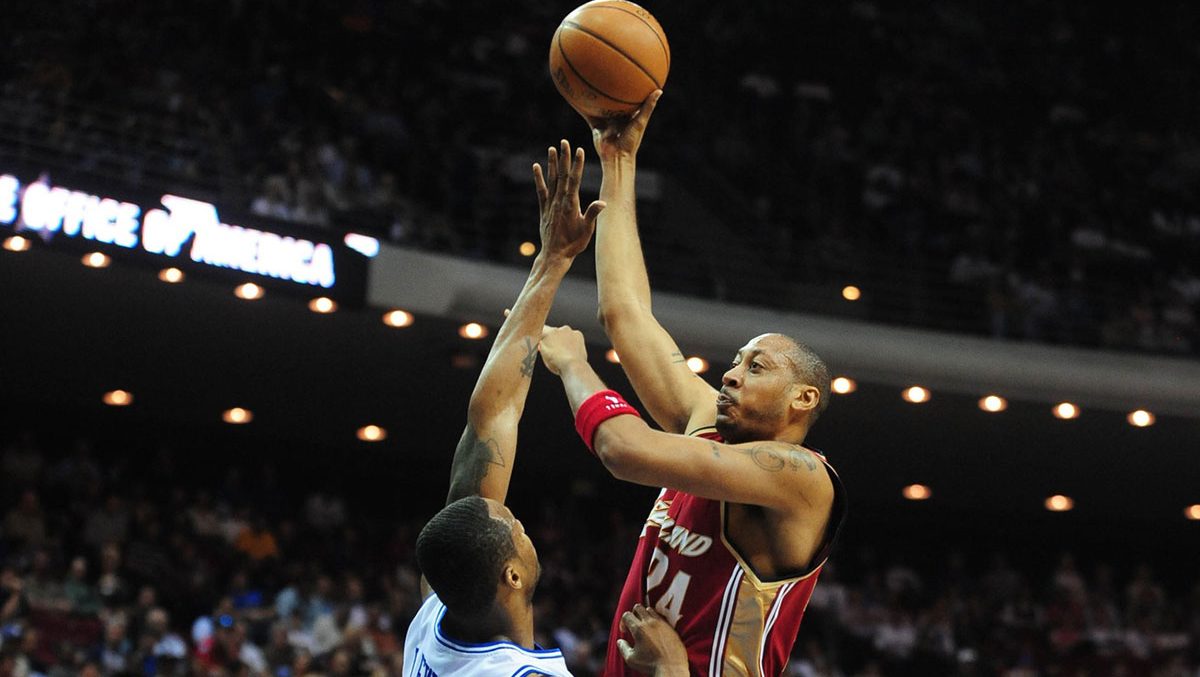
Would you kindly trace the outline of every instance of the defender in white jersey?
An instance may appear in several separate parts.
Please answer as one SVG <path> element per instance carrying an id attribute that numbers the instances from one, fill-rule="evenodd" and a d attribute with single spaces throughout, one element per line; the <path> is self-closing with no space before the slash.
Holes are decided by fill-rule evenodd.
<path id="1" fill-rule="evenodd" d="M 554 677 L 564 677 L 570 675 L 561 652 L 557 650 L 528 649 L 508 641 L 500 641 L 478 644 L 470 644 L 458 641 L 446 635 L 440 626 L 447 609 L 435 593 L 427 598 L 411 624 L 405 643 L 405 674 L 411 677 L 441 677 L 447 675 L 466 677 L 494 677 L 504 675 L 515 677 L 538 674 Z"/>
<path id="2" fill-rule="evenodd" d="M 534 642 L 532 597 L 540 572 L 536 550 L 521 524 L 504 505 L 515 455 L 517 432 L 537 354 L 541 331 L 558 286 L 574 258 L 586 248 L 603 203 L 594 202 L 581 214 L 578 193 L 583 166 L 583 149 L 573 155 L 565 139 L 560 151 L 548 150 L 546 176 L 538 164 L 533 167 L 540 208 L 541 248 L 526 283 L 498 334 L 469 402 L 467 425 L 454 455 L 447 505 L 426 524 L 416 542 L 416 558 L 422 573 L 423 606 L 410 625 L 405 642 L 404 675 L 427 677 L 521 676 L 538 674 L 556 677 L 570 675 L 560 651 L 540 649 Z M 632 667 L 658 677 L 687 676 L 686 657 L 678 637 L 665 622 L 645 609 L 635 609 L 626 621 L 635 644 L 622 640 L 620 650 Z"/>

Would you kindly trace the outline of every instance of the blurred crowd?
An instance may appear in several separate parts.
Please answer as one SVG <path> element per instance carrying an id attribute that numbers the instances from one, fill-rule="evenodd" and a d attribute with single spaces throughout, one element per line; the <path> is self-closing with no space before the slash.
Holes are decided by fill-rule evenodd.
<path id="1" fill-rule="evenodd" d="M 84 439 L 62 448 L 26 433 L 5 446 L 0 456 L 0 675 L 400 675 L 403 637 L 420 600 L 411 548 L 424 517 L 438 506 L 394 505 L 386 514 L 355 506 L 351 496 L 316 485 L 313 478 L 281 483 L 272 463 L 222 468 L 216 481 L 197 480 L 168 448 L 149 455 L 98 452 Z M 856 545 L 852 539 L 835 554 L 812 600 L 787 674 L 797 676 L 941 675 L 1195 677 L 1200 674 L 1200 587 L 1194 580 L 1172 590 L 1147 563 L 1128 572 L 1102 562 L 1079 563 L 1064 553 L 1050 572 L 1021 568 L 1002 552 L 980 563 L 947 546 L 943 564 L 910 566 L 905 554 Z M 597 675 L 602 667 L 611 613 L 642 518 L 637 506 L 616 507 L 597 498 L 575 495 L 564 485 L 561 496 L 546 495 L 538 510 L 523 512 L 544 568 L 535 600 L 538 642 L 561 648 L 575 675 Z"/>
<path id="2" fill-rule="evenodd" d="M 1200 204 L 1193 189 L 1200 181 L 1200 58 L 1189 30 L 1200 17 L 1194 3 L 1158 3 L 1128 20 L 1127 12 L 1087 3 L 1021 1 L 992 6 L 930 0 L 896 5 L 860 0 L 823 6 L 788 3 L 715 5 L 698 14 L 686 6 L 648 3 L 667 29 L 675 63 L 641 166 L 661 173 L 664 184 L 642 203 L 649 259 L 658 287 L 742 302 L 1018 339 L 1191 355 L 1200 352 Z M 12 59 L 0 66 L 0 157 L 102 177 L 124 186 L 182 190 L 255 214 L 325 227 L 371 231 L 398 243 L 495 260 L 514 259 L 534 217 L 527 165 L 560 136 L 587 141 L 582 123 L 557 96 L 546 73 L 546 49 L 555 25 L 572 6 L 519 0 L 500 12 L 481 0 L 224 2 L 216 4 L 52 1 L 11 7 Z M 848 283 L 863 289 L 860 302 L 842 303 L 839 290 Z"/>

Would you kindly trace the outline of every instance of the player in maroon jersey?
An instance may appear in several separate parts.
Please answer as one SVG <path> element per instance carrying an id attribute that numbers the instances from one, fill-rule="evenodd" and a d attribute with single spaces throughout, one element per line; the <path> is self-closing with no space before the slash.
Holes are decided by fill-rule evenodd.
<path id="1" fill-rule="evenodd" d="M 784 670 L 807 602 L 844 515 L 844 493 L 837 475 L 820 454 L 801 445 L 829 398 L 829 370 L 809 348 L 782 334 L 758 335 L 737 352 L 719 393 L 689 369 L 677 345 L 652 315 L 650 289 L 637 232 L 634 193 L 637 149 L 661 92 L 655 92 L 636 115 L 626 122 L 589 120 L 604 173 L 600 197 L 608 206 L 598 219 L 596 254 L 601 319 L 640 400 L 665 432 L 654 431 L 636 416 L 624 415 L 616 394 L 609 392 L 587 364 L 581 335 L 566 328 L 545 332 L 540 350 L 548 367 L 562 378 L 581 433 L 614 477 L 663 489 L 646 522 L 617 609 L 617 617 L 640 601 L 671 621 L 687 646 L 693 675 L 779 675 Z M 615 648 L 623 631 L 614 621 L 605 675 L 630 674 Z"/>

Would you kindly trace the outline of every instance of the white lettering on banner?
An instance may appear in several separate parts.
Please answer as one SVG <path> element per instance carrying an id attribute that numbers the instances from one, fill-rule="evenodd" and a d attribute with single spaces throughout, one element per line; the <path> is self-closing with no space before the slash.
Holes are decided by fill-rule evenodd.
<path id="1" fill-rule="evenodd" d="M 0 223 L 17 223 L 17 227 L 70 237 L 77 237 L 127 248 L 141 246 L 147 252 L 168 257 L 182 256 L 185 244 L 192 240 L 188 255 L 194 262 L 325 288 L 333 287 L 336 281 L 333 251 L 329 245 L 245 227 L 221 223 L 216 206 L 211 203 L 168 194 L 161 197 L 162 209 L 149 209 L 142 217 L 142 208 L 136 204 L 51 185 L 44 178 L 22 187 L 16 176 L 0 175 Z"/>
<path id="2" fill-rule="evenodd" d="M 86 239 L 128 248 L 137 246 L 140 209 L 137 205 L 55 186 L 40 181 L 29 184 L 24 191 L 20 213 L 22 226 L 32 230 L 40 230 L 52 233 L 61 231 L 64 235 L 72 237 L 79 235 Z"/>
<path id="3" fill-rule="evenodd" d="M 18 213 L 18 208 L 20 183 L 18 179 L 11 175 L 4 175 L 0 177 L 0 223 L 11 224 L 15 221 Z"/>
<path id="4" fill-rule="evenodd" d="M 178 256 L 183 245 L 193 234 L 198 224 L 219 223 L 216 207 L 209 203 L 167 194 L 162 197 L 161 202 L 168 212 L 156 209 L 148 211 L 143 227 L 143 247 L 148 251 L 169 256 Z"/>

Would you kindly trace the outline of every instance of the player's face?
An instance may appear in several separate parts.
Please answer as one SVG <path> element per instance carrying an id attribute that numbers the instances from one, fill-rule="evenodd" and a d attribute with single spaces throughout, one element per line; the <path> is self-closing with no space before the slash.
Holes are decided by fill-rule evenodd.
<path id="1" fill-rule="evenodd" d="M 786 352 L 788 346 L 785 338 L 767 334 L 755 338 L 738 351 L 729 370 L 723 375 L 722 386 L 717 401 L 716 428 L 725 440 L 732 443 L 771 439 L 789 423 L 789 406 L 795 384 L 795 379 L 791 361 Z"/>

